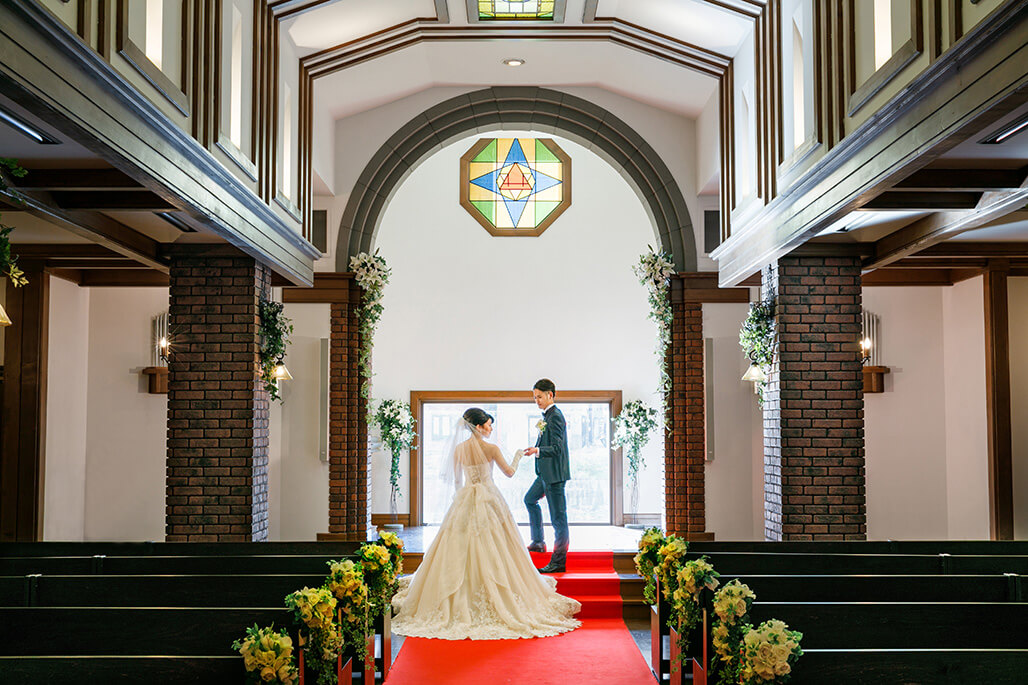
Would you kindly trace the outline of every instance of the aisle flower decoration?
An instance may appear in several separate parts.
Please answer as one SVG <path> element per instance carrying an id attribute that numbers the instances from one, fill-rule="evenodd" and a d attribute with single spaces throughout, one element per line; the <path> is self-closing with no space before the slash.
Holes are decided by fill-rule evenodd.
<path id="1" fill-rule="evenodd" d="M 671 386 L 671 380 L 667 370 L 666 354 L 671 342 L 671 329 L 673 316 L 669 293 L 671 277 L 675 274 L 674 264 L 667 253 L 655 250 L 648 245 L 649 252 L 641 256 L 637 265 L 633 266 L 633 271 L 647 290 L 650 310 L 649 318 L 655 321 L 658 327 L 658 338 L 656 352 L 659 365 L 660 381 L 658 390 L 662 399 L 663 415 L 666 421 L 668 413 L 667 404 Z"/>
<path id="2" fill-rule="evenodd" d="M 658 426 L 657 410 L 644 404 L 641 400 L 632 400 L 625 404 L 618 416 L 613 419 L 614 435 L 612 442 L 613 447 L 625 447 L 631 486 L 631 496 L 630 511 L 636 514 L 638 494 L 638 474 L 643 467 L 642 450 L 649 440 L 650 433 Z"/>
<path id="3" fill-rule="evenodd" d="M 389 532 L 384 532 L 376 543 L 388 549 L 393 566 L 394 576 L 398 578 L 403 572 L 403 557 L 404 543 L 395 533 Z"/>
<path id="4" fill-rule="evenodd" d="M 390 511 L 395 522 L 397 514 L 397 498 L 399 497 L 400 457 L 401 451 L 409 449 L 414 444 L 417 434 L 415 427 L 415 420 L 411 413 L 409 404 L 400 400 L 382 400 L 372 418 L 373 423 L 379 427 L 382 440 L 391 453 L 390 482 Z"/>
<path id="5" fill-rule="evenodd" d="M 730 581 L 714 594 L 711 634 L 713 646 L 718 663 L 716 669 L 717 681 L 718 685 L 734 685 L 738 683 L 742 667 L 742 660 L 740 654 L 743 638 L 750 627 L 746 622 L 746 618 L 756 596 L 748 586 L 742 583 L 737 578 Z"/>
<path id="6" fill-rule="evenodd" d="M 363 570 L 365 582 L 367 584 L 371 610 L 370 614 L 372 619 L 384 613 L 390 605 L 393 591 L 397 582 L 397 576 L 392 557 L 388 549 L 382 545 L 370 543 L 361 546 L 357 553 Z"/>
<path id="7" fill-rule="evenodd" d="M 705 590 L 714 591 L 720 585 L 719 576 L 705 556 L 701 558 L 685 562 L 677 571 L 677 586 L 672 593 L 670 600 L 671 608 L 671 618 L 679 633 L 679 643 L 683 656 L 687 653 L 690 636 L 702 617 L 702 609 L 701 592 Z"/>
<path id="8" fill-rule="evenodd" d="M 776 685 L 787 682 L 791 675 L 793 665 L 803 653 L 800 644 L 802 633 L 790 630 L 783 621 L 773 619 L 764 622 L 755 629 L 749 626 L 743 638 L 742 655 L 742 665 L 739 683 L 743 685 L 751 685 L 772 683 Z"/>
<path id="9" fill-rule="evenodd" d="M 662 595 L 667 602 L 672 601 L 672 596 L 678 585 L 677 573 L 682 564 L 682 560 L 688 550 L 688 542 L 674 535 L 670 535 L 665 538 L 664 543 L 658 551 L 660 561 L 657 567 L 657 577 L 660 583 Z"/>
<path id="10" fill-rule="evenodd" d="M 372 254 L 362 252 L 350 258 L 350 268 L 354 273 L 357 284 L 362 290 L 362 302 L 358 312 L 359 331 L 361 343 L 358 359 L 358 365 L 363 381 L 360 390 L 361 396 L 366 400 L 370 400 L 371 370 L 371 361 L 374 334 L 384 309 L 381 299 L 391 273 L 384 258 L 380 256 L 377 250 Z"/>
<path id="11" fill-rule="evenodd" d="M 235 640 L 231 648 L 242 655 L 247 674 L 245 683 L 281 683 L 285 685 L 292 685 L 297 681 L 299 674 L 293 654 L 293 642 L 285 628 L 277 632 L 271 627 L 260 628 L 256 625 L 246 629 L 246 637 L 241 640 Z"/>
<path id="12" fill-rule="evenodd" d="M 659 553 L 660 549 L 665 543 L 665 537 L 662 530 L 658 527 L 651 527 L 645 531 L 638 544 L 639 552 L 635 555 L 634 560 L 640 577 L 644 579 L 645 583 L 643 592 L 644 598 L 648 604 L 653 605 L 657 603 L 658 599 L 656 595 L 656 570 L 661 560 Z"/>
<path id="13" fill-rule="evenodd" d="M 329 562 L 330 573 L 326 581 L 326 586 L 336 599 L 340 619 L 340 629 L 343 635 L 345 645 L 362 663 L 366 657 L 366 641 L 369 630 L 369 609 L 368 589 L 365 583 L 362 565 L 349 559 L 339 561 Z"/>
<path id="14" fill-rule="evenodd" d="M 305 641 L 301 627 L 301 646 L 305 646 L 310 657 L 308 663 L 317 674 L 317 685 L 330 685 L 336 679 L 336 663 L 343 646 L 343 637 L 336 619 L 337 600 L 327 587 L 313 588 L 306 587 L 285 597 L 285 605 L 292 610 L 297 623 L 307 628 L 308 635 Z"/>

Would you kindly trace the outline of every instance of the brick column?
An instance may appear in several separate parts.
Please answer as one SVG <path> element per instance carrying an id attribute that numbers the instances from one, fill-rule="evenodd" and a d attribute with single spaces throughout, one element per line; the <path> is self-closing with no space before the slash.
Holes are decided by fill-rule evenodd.
<path id="1" fill-rule="evenodd" d="M 670 348 L 667 357 L 667 368 L 671 378 L 671 388 L 669 400 L 669 424 L 665 433 L 665 511 L 667 531 L 690 539 L 707 539 L 711 537 L 705 533 L 705 501 L 704 492 L 705 470 L 703 338 L 702 327 L 702 304 L 687 299 L 681 278 L 672 278 L 671 294 L 673 317 Z"/>
<path id="2" fill-rule="evenodd" d="M 167 541 L 255 541 L 268 539 L 268 442 L 269 398 L 257 377 L 259 296 L 270 296 L 270 271 L 251 257 L 180 252 L 171 256 L 169 322 L 171 337 L 168 396 L 166 534 Z"/>
<path id="3" fill-rule="evenodd" d="M 859 345 L 861 330 L 861 285 L 859 257 L 784 257 L 762 271 L 763 292 L 776 295 L 776 354 L 764 393 L 765 538 L 769 540 L 833 540 L 866 538 L 865 474 L 864 465 L 862 372 Z"/>
<path id="4" fill-rule="evenodd" d="M 371 529 L 370 492 L 371 471 L 368 446 L 367 403 L 360 395 L 361 381 L 358 366 L 360 339 L 357 312 L 362 291 L 351 276 L 339 290 L 346 290 L 345 302 L 332 302 L 331 307 L 330 371 L 329 504 L 329 532 L 354 540 L 366 540 Z"/>

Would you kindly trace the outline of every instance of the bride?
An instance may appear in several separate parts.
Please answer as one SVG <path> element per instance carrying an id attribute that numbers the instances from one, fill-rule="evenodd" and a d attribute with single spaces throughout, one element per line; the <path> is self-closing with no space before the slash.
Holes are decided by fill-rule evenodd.
<path id="1" fill-rule="evenodd" d="M 492 479 L 494 462 L 508 478 L 514 476 L 521 454 L 508 464 L 497 445 L 485 441 L 492 431 L 492 417 L 480 408 L 470 408 L 462 417 L 445 463 L 444 474 L 457 489 L 452 504 L 413 578 L 401 578 L 399 591 L 392 600 L 396 615 L 392 620 L 392 630 L 399 635 L 447 639 L 507 639 L 551 636 L 574 630 L 581 622 L 571 617 L 581 609 L 580 602 L 556 593 L 556 579 L 539 575 L 525 547 L 509 508 Z"/>

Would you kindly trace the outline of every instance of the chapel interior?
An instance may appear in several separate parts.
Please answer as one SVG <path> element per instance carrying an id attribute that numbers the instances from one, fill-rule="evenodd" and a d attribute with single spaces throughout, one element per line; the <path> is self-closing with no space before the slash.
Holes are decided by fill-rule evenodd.
<path id="1" fill-rule="evenodd" d="M 403 542 L 404 573 L 415 572 L 447 511 L 442 459 L 455 420 L 471 405 L 495 415 L 495 440 L 509 457 L 538 438 L 533 382 L 550 377 L 568 424 L 572 477 L 566 484 L 572 548 L 583 576 L 607 574 L 582 621 L 615 620 L 627 652 L 609 652 L 608 638 L 577 638 L 598 683 L 706 682 L 708 633 L 679 664 L 662 602 L 649 602 L 635 557 L 643 531 L 656 527 L 757 592 L 752 623 L 776 616 L 804 635 L 791 683 L 1018 683 L 1028 667 L 1028 144 L 1028 1 L 1011 0 L 0 0 L 0 622 L 15 635 L 0 651 L 0 671 L 21 682 L 243 682 L 246 673 L 230 642 L 252 624 L 292 626 L 280 597 L 321 581 L 327 566 L 392 530 Z M 356 660 L 339 683 L 463 683 L 458 652 L 442 667 L 380 617 L 370 636 L 370 666 Z M 529 457 L 499 486 L 527 537 L 523 494 L 535 477 Z M 615 436 L 631 406 L 658 418 L 637 450 Z M 412 439 L 398 447 L 383 430 L 385 407 L 410 411 Z"/>

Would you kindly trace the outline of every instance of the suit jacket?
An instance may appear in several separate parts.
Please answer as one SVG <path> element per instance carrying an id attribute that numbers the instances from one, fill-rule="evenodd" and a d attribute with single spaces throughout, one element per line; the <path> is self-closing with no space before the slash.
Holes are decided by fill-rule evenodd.
<path id="1" fill-rule="evenodd" d="M 567 438 L 566 421 L 560 409 L 553 405 L 544 413 L 545 429 L 541 431 L 536 443 L 539 452 L 535 461 L 535 473 L 547 484 L 562 482 L 570 479 L 569 452 Z"/>

